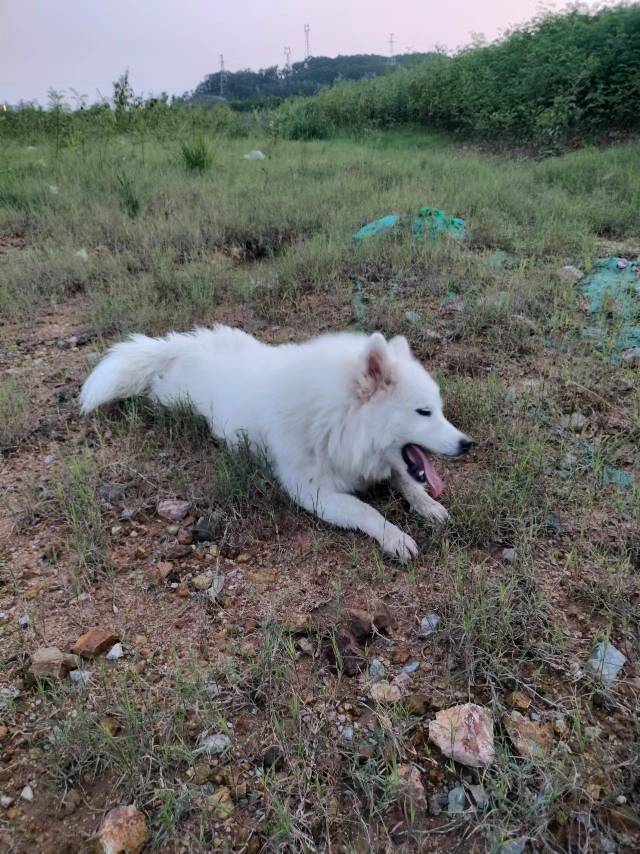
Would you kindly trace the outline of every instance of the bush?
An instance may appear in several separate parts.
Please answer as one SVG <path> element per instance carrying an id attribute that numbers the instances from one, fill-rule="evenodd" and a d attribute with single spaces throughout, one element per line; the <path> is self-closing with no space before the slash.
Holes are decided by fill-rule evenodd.
<path id="1" fill-rule="evenodd" d="M 203 173 L 209 169 L 212 163 L 212 155 L 208 145 L 204 137 L 200 135 L 195 138 L 191 143 L 184 143 L 181 148 L 181 152 L 184 164 L 188 171 Z"/>

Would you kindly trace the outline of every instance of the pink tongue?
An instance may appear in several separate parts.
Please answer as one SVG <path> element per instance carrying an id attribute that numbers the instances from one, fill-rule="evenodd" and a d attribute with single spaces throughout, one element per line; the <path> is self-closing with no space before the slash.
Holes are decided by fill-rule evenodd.
<path id="1" fill-rule="evenodd" d="M 443 482 L 437 473 L 433 464 L 429 458 L 425 456 L 423 459 L 425 476 L 432 496 L 433 498 L 438 499 L 442 494 L 444 490 Z"/>

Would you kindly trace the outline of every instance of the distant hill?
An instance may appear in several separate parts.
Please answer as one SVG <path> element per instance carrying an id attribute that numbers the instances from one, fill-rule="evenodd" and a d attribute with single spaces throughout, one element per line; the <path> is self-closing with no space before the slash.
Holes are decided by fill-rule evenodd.
<path id="1" fill-rule="evenodd" d="M 370 79 L 382 74 L 389 73 L 395 68 L 416 65 L 433 55 L 422 53 L 412 53 L 395 56 L 393 62 L 387 57 L 371 54 L 339 56 L 334 58 L 324 57 L 311 57 L 305 61 L 293 63 L 290 67 L 273 66 L 259 71 L 245 70 L 224 73 L 222 92 L 227 101 L 257 101 L 303 95 L 315 95 L 321 88 L 330 86 L 339 79 L 352 80 Z M 221 92 L 219 71 L 208 75 L 187 98 L 193 103 L 207 105 L 218 100 Z"/>

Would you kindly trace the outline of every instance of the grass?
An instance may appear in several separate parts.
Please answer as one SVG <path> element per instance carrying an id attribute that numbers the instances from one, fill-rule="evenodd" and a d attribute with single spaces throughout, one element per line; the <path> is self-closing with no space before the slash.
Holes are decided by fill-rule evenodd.
<path id="1" fill-rule="evenodd" d="M 198 136 L 190 143 L 183 143 L 181 150 L 182 160 L 185 167 L 188 171 L 202 173 L 208 170 L 211 166 L 213 161 L 213 157 L 206 139 L 204 136 Z"/>
<path id="2" fill-rule="evenodd" d="M 19 443 L 25 439 L 28 430 L 30 410 L 29 398 L 24 388 L 10 377 L 0 380 L 0 452 L 15 449 Z"/>
<path id="3" fill-rule="evenodd" d="M 358 534 L 328 528 L 293 506 L 276 484 L 266 460 L 219 446 L 187 405 L 161 409 L 141 400 L 124 401 L 80 424 L 72 405 L 49 408 L 47 424 L 30 433 L 27 384 L 8 375 L 0 383 L 0 435 L 13 492 L 24 491 L 21 523 L 0 560 L 17 567 L 21 548 L 47 576 L 73 567 L 92 601 L 82 620 L 122 620 L 126 658 L 112 668 L 96 666 L 89 692 L 47 689 L 28 710 L 55 726 L 54 738 L 35 738 L 56 791 L 79 785 L 90 804 L 103 780 L 125 801 L 136 799 L 150 819 L 155 849 L 227 850 L 368 850 L 451 841 L 464 848 L 499 852 L 503 842 L 525 835 L 540 848 L 570 851 L 588 811 L 596 842 L 609 833 L 609 811 L 621 795 L 635 807 L 638 732 L 632 729 L 634 667 L 640 653 L 637 612 L 640 504 L 637 491 L 604 481 L 608 466 L 637 476 L 640 405 L 636 371 L 613 364 L 581 338 L 584 315 L 564 265 L 586 268 L 602 253 L 637 250 L 638 142 L 540 160 L 484 154 L 435 135 L 402 131 L 307 143 L 206 136 L 202 150 L 215 153 L 215 169 L 197 166 L 201 141 L 190 131 L 169 138 L 122 136 L 54 150 L 42 139 L 34 151 L 10 141 L 1 152 L 0 234 L 24 236 L 25 244 L 0 256 L 0 313 L 8 328 L 28 336 L 32 321 L 67 311 L 97 334 L 97 349 L 130 330 L 154 333 L 218 321 L 239 325 L 275 343 L 343 327 L 403 334 L 441 383 L 447 416 L 478 442 L 464 462 L 441 461 L 451 522 L 438 530 L 424 523 L 384 488 L 371 501 L 419 541 L 420 558 L 403 568 Z M 403 643 L 421 664 L 403 703 L 375 704 L 366 679 L 337 674 L 324 655 L 347 601 L 383 597 L 400 623 L 389 637 L 373 637 L 366 652 L 384 659 L 389 679 L 400 672 L 392 656 Z M 496 723 L 498 763 L 483 775 L 449 763 L 427 742 L 428 723 L 437 708 L 468 700 L 490 707 Z M 176 537 L 154 511 L 163 496 L 187 498 L 193 518 L 215 514 L 221 523 L 215 556 L 199 544 L 173 563 L 173 576 L 191 590 L 184 600 L 149 579 Z M 360 225 L 389 212 L 410 213 L 428 202 L 466 219 L 468 241 L 418 243 L 403 233 L 355 246 L 350 238 Z M 525 690 L 542 722 L 565 721 L 568 728 L 544 762 L 519 758 L 502 725 L 508 690 Z M 408 803 L 399 788 L 399 767 L 415 764 L 428 796 L 442 796 L 461 783 L 485 786 L 488 808 L 441 821 Z M 576 674 L 599 636 L 610 637 L 630 659 L 619 682 L 610 689 Z M 193 751 L 200 732 L 233 724 L 233 750 L 210 764 L 211 778 L 198 785 Z M 43 592 L 26 606 L 49 643 L 67 643 L 69 614 Z M 79 382 L 86 372 L 83 351 L 55 351 L 53 382 Z M 216 606 L 189 586 L 205 566 L 227 577 Z M 226 823 L 213 818 L 206 800 L 223 786 L 232 791 L 234 814 Z M 286 624 L 292 611 L 320 614 L 305 648 Z M 417 641 L 415 626 L 430 609 L 443 617 L 434 639 Z M 10 627 L 0 639 L 31 653 L 41 636 Z M 19 604 L 31 582 L 14 570 L 0 592 Z M 51 566 L 37 557 L 52 537 L 70 546 Z M 140 654 L 131 638 L 147 627 L 154 653 Z M 562 417 L 580 411 L 588 421 L 580 434 L 563 425 Z M 103 487 L 125 484 L 125 499 L 108 502 Z M 57 450 L 58 464 L 43 469 L 44 448 Z M 269 154 L 263 162 L 242 159 L 253 146 Z M 269 745 L 282 756 L 277 768 L 264 764 Z M 117 720 L 116 736 L 99 726 L 105 716 Z M 5 717 L 22 728 L 20 702 Z M 212 675 L 222 689 L 215 699 L 205 689 Z M 425 714 L 416 713 L 413 694 L 426 698 Z M 124 506 L 138 511 L 132 523 L 120 519 Z M 517 549 L 513 564 L 501 556 L 504 547 Z M 355 728 L 352 741 L 340 735 L 345 722 Z M 59 621 L 39 619 L 50 606 Z"/>

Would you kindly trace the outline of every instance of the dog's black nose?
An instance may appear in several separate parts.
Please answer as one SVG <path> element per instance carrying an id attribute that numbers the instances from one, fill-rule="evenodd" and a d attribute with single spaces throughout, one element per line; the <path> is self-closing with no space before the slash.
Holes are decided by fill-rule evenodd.
<path id="1" fill-rule="evenodd" d="M 473 441 L 466 437 L 459 440 L 459 447 L 458 454 L 463 455 L 467 453 L 473 445 Z"/>

